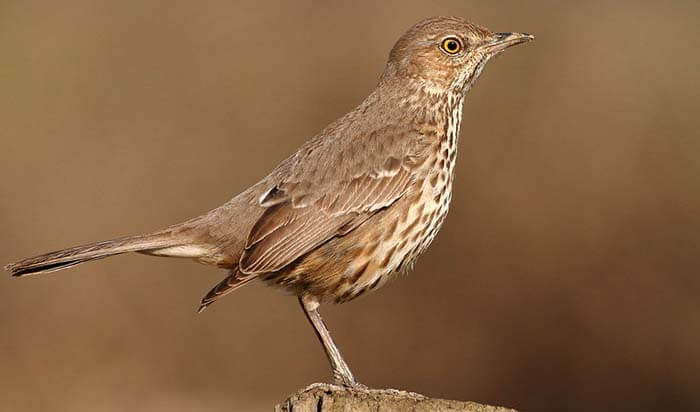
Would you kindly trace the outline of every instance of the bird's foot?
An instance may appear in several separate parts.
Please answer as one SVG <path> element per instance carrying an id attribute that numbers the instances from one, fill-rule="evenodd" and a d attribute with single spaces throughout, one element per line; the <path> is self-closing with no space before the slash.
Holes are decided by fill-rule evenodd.
<path id="1" fill-rule="evenodd" d="M 335 371 L 333 375 L 334 375 L 334 383 L 339 386 L 349 389 L 358 390 L 366 390 L 370 389 L 367 386 L 357 382 L 352 374 L 348 374 L 340 373 L 339 371 Z"/>
<path id="2" fill-rule="evenodd" d="M 347 387 L 349 389 L 365 391 L 369 390 L 370 388 L 367 386 L 358 382 L 352 382 L 352 383 L 348 385 L 344 384 L 343 386 Z"/>

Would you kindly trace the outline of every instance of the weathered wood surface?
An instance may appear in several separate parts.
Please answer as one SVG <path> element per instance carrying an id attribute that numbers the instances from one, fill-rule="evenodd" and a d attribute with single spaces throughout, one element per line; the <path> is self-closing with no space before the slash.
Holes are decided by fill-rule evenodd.
<path id="1" fill-rule="evenodd" d="M 314 384 L 292 395 L 287 399 L 275 407 L 275 412 L 397 412 L 459 411 L 464 412 L 518 412 L 512 409 L 479 404 L 478 403 L 428 398 L 420 394 L 392 389 L 350 389 L 334 385 L 324 384 Z"/>

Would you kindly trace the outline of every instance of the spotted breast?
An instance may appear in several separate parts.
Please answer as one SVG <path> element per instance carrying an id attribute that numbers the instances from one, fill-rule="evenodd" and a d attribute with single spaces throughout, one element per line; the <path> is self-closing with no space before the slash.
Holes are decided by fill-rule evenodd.
<path id="1" fill-rule="evenodd" d="M 436 103 L 437 115 L 432 115 L 430 123 L 419 117 L 416 126 L 429 142 L 428 154 L 418 166 L 417 178 L 405 195 L 390 207 L 378 212 L 353 230 L 353 236 L 338 236 L 292 264 L 283 271 L 268 274 L 262 278 L 274 285 L 281 286 L 294 292 L 313 295 L 320 300 L 332 300 L 338 303 L 346 302 L 381 286 L 395 274 L 404 273 L 411 269 L 418 256 L 430 245 L 442 225 L 449 209 L 462 113 L 463 97 L 457 94 L 446 94 Z"/>

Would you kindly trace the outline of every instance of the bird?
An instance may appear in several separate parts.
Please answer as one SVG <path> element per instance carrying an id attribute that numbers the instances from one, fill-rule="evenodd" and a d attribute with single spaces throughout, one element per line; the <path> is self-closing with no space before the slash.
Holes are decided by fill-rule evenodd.
<path id="1" fill-rule="evenodd" d="M 331 367 L 334 382 L 347 387 L 361 387 L 332 338 L 317 308 L 324 302 L 343 303 L 381 287 L 390 279 L 411 269 L 418 257 L 427 249 L 442 226 L 450 205 L 464 99 L 488 62 L 509 47 L 535 39 L 532 34 L 513 32 L 494 32 L 459 17 L 431 17 L 418 22 L 405 32 L 394 45 L 374 90 L 358 106 L 323 129 L 282 162 L 265 177 L 224 204 L 196 217 L 154 232 L 82 245 L 20 260 L 5 267 L 14 277 L 53 272 L 98 259 L 133 252 L 157 256 L 186 258 L 227 270 L 226 277 L 209 291 L 200 302 L 199 312 L 255 279 L 292 293 L 297 299 L 323 347 Z"/>

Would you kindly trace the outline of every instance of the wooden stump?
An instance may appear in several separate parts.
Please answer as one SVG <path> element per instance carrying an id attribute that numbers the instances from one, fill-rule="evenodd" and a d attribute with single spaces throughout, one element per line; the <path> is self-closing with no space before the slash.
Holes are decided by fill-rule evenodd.
<path id="1" fill-rule="evenodd" d="M 366 412 L 416 412 L 451 411 L 474 412 L 518 412 L 516 410 L 468 402 L 428 398 L 420 394 L 392 389 L 351 389 L 334 385 L 316 383 L 292 395 L 283 402 L 275 407 L 275 412 Z"/>

